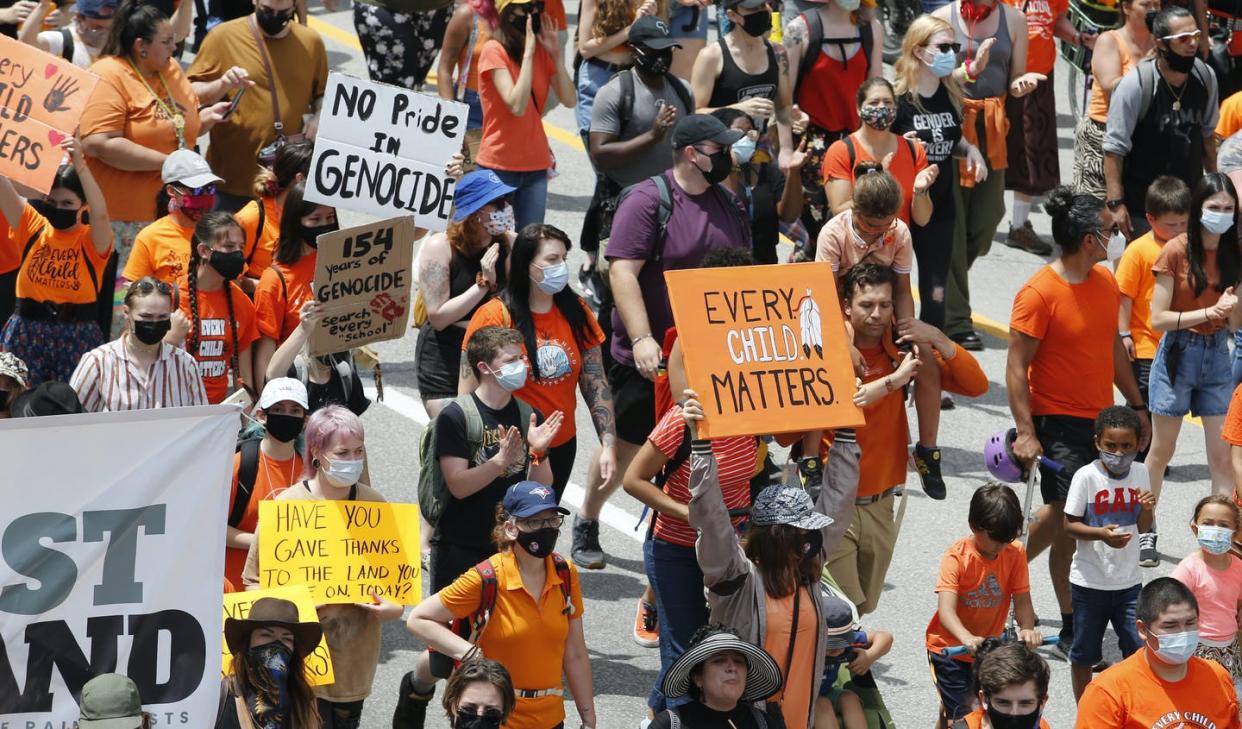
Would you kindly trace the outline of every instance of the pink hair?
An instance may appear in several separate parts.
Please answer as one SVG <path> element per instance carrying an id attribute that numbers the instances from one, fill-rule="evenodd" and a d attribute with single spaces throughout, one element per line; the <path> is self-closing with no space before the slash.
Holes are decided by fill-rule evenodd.
<path id="1" fill-rule="evenodd" d="M 308 479 L 315 475 L 317 469 L 316 462 L 321 453 L 329 449 L 334 439 L 340 434 L 354 436 L 360 439 L 364 439 L 364 427 L 359 417 L 349 410 L 339 405 L 330 405 L 314 412 L 307 421 L 304 436 L 306 457 L 304 461 L 303 477 Z"/>
<path id="2" fill-rule="evenodd" d="M 470 6 L 479 17 L 486 23 L 489 30 L 493 30 L 497 27 L 499 20 L 497 11 L 493 0 L 465 0 L 466 4 Z"/>

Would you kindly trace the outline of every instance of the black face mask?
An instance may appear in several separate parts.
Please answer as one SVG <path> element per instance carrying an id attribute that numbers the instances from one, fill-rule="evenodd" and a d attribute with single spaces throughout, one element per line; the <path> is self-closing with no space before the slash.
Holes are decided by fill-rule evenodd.
<path id="1" fill-rule="evenodd" d="M 266 418 L 265 427 L 268 434 L 278 441 L 285 443 L 293 441 L 303 431 L 304 417 L 280 414 L 268 414 Z"/>
<path id="2" fill-rule="evenodd" d="M 745 32 L 754 37 L 759 37 L 772 29 L 772 13 L 765 11 L 761 11 L 748 15 L 742 16 L 742 22 L 740 25 Z"/>
<path id="3" fill-rule="evenodd" d="M 993 729 L 1035 729 L 1039 724 L 1041 716 L 1041 709 L 1037 709 L 1031 713 L 1023 715 L 1012 715 L 999 713 L 993 706 L 989 705 L 986 711 Z"/>
<path id="4" fill-rule="evenodd" d="M 1174 72 L 1183 73 L 1188 73 L 1192 70 L 1196 56 L 1182 56 L 1174 52 L 1170 49 L 1160 48 L 1160 53 L 1169 69 Z"/>
<path id="5" fill-rule="evenodd" d="M 65 230 L 72 227 L 77 221 L 79 210 L 61 209 L 44 200 L 29 200 L 28 202 L 34 210 L 48 220 L 49 224 L 57 230 Z"/>
<path id="6" fill-rule="evenodd" d="M 639 70 L 651 75 L 663 75 L 670 70 L 673 54 L 673 48 L 655 50 L 639 45 L 633 46 L 635 64 Z"/>
<path id="7" fill-rule="evenodd" d="M 302 225 L 302 238 L 305 243 L 313 248 L 317 248 L 317 240 L 320 235 L 329 234 L 339 230 L 339 222 L 335 222 L 317 226 L 310 226 Z"/>
<path id="8" fill-rule="evenodd" d="M 269 8 L 259 7 L 255 11 L 256 21 L 259 27 L 266 35 L 273 36 L 279 34 L 291 21 L 293 17 L 293 11 L 276 11 Z"/>
<path id="9" fill-rule="evenodd" d="M 230 281 L 238 277 L 244 269 L 246 264 L 244 253 L 240 251 L 224 252 L 213 250 L 209 260 L 210 265 L 226 280 Z"/>
<path id="10" fill-rule="evenodd" d="M 559 529 L 550 527 L 528 532 L 519 531 L 516 540 L 520 546 L 532 556 L 538 558 L 545 558 L 553 552 L 559 535 Z"/>
<path id="11" fill-rule="evenodd" d="M 1149 32 L 1152 32 L 1154 28 L 1154 21 L 1156 17 L 1159 13 L 1159 11 L 1148 11 L 1145 16 L 1145 24 Z"/>
<path id="12" fill-rule="evenodd" d="M 171 319 L 162 319 L 160 320 L 132 320 L 131 325 L 133 334 L 142 344 L 153 345 L 161 341 L 171 328 Z"/>
<path id="13" fill-rule="evenodd" d="M 453 725 L 454 729 L 498 729 L 501 724 L 500 716 L 499 712 L 489 711 L 482 715 L 459 710 L 456 715 Z"/>
<path id="14" fill-rule="evenodd" d="M 0 412 L 4 412 L 9 410 L 11 394 L 5 390 L 0 390 Z"/>
<path id="15" fill-rule="evenodd" d="M 711 168 L 707 171 L 703 172 L 704 177 L 709 184 L 716 184 L 726 179 L 732 170 L 733 165 L 732 156 L 727 148 L 717 152 L 706 156 L 711 160 Z"/>
<path id="16" fill-rule="evenodd" d="M 804 534 L 803 551 L 803 559 L 816 559 L 819 557 L 823 547 L 823 533 L 819 530 L 809 530 Z"/>

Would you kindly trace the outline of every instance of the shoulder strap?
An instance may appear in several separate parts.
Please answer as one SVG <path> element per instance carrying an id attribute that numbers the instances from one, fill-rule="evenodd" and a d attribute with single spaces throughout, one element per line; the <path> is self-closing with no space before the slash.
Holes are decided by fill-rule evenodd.
<path id="1" fill-rule="evenodd" d="M 490 619 L 491 613 L 497 600 L 497 578 L 495 570 L 489 559 L 484 559 L 475 565 L 473 569 L 478 573 L 481 579 L 480 590 L 480 601 L 478 607 L 470 619 L 468 624 L 469 634 L 462 637 L 473 643 L 477 642 Z"/>
<path id="2" fill-rule="evenodd" d="M 285 277 L 279 266 L 274 263 L 271 268 L 274 270 L 280 282 L 282 291 L 282 298 L 284 298 L 287 306 L 288 294 L 287 282 Z M 852 157 L 851 162 L 852 164 Z"/>
<path id="3" fill-rule="evenodd" d="M 695 105 L 693 99 L 681 80 L 670 72 L 665 72 L 665 84 L 670 84 L 678 98 L 689 111 L 688 113 L 694 113 Z"/>
<path id="4" fill-rule="evenodd" d="M 62 50 L 61 57 L 70 63 L 73 63 L 73 58 L 75 50 L 75 44 L 70 28 L 60 28 L 62 39 Z"/>
<path id="5" fill-rule="evenodd" d="M 799 73 L 795 90 L 795 97 L 805 77 L 811 70 L 820 53 L 823 40 L 823 24 L 817 9 L 813 6 L 810 11 L 800 14 L 807 27 L 808 35 L 808 40 L 803 56 L 800 60 L 799 67 Z"/>
<path id="6" fill-rule="evenodd" d="M 265 225 L 266 215 L 265 207 L 262 198 L 255 198 L 258 209 L 258 218 L 254 241 L 250 255 L 247 259 L 248 264 L 251 262 L 258 249 Z"/>
<path id="7" fill-rule="evenodd" d="M 575 607 L 572 601 L 572 595 L 571 574 L 568 563 L 560 553 L 553 552 L 552 556 L 556 573 L 560 581 L 560 589 L 565 605 L 561 613 L 568 616 L 573 616 L 575 612 Z"/>
<path id="8" fill-rule="evenodd" d="M 846 134 L 843 138 L 848 155 L 848 163 L 851 176 L 853 173 L 856 161 L 856 151 L 853 139 L 852 138 L 852 134 Z"/>
<path id="9" fill-rule="evenodd" d="M 871 69 L 871 62 L 872 50 L 874 46 L 874 37 L 870 20 L 859 27 L 861 50 L 864 55 L 867 70 Z"/>
<path id="10" fill-rule="evenodd" d="M 1141 103 L 1138 121 L 1142 121 L 1146 116 L 1154 99 L 1155 90 L 1155 61 L 1140 61 L 1137 65 L 1137 71 L 1141 95 Z"/>
<path id="11" fill-rule="evenodd" d="M 533 415 L 534 411 L 532 406 L 519 398 L 513 397 L 517 404 L 519 412 L 519 416 L 521 423 L 520 429 L 524 440 L 526 438 L 531 416 Z"/>
<path id="12" fill-rule="evenodd" d="M 26 244 L 23 250 L 21 257 L 23 264 L 45 228 L 40 228 L 31 235 Z"/>
<path id="13" fill-rule="evenodd" d="M 655 253 L 655 262 L 662 261 L 663 250 L 668 224 L 673 211 L 673 202 L 671 188 L 667 179 L 663 174 L 652 176 L 659 198 L 659 206 L 657 212 L 657 235 L 658 241 Z"/>
<path id="14" fill-rule="evenodd" d="M 619 127 L 618 136 L 632 117 L 633 107 L 635 100 L 635 91 L 634 72 L 631 68 L 619 74 L 620 93 L 619 114 Z"/>
<path id="15" fill-rule="evenodd" d="M 455 399 L 465 416 L 467 443 L 482 445 L 483 437 L 483 425 L 482 418 L 472 394 L 468 393 Z"/>
<path id="16" fill-rule="evenodd" d="M 458 74 L 458 81 L 454 96 L 457 101 L 462 101 L 467 88 L 473 56 L 473 50 L 478 38 L 479 26 L 478 13 L 472 13 L 472 22 L 471 31 L 466 45 L 464 49 L 464 60 Z"/>
<path id="17" fill-rule="evenodd" d="M 909 138 L 902 136 L 910 153 L 911 160 L 912 164 L 916 159 L 917 155 L 915 147 L 915 142 Z"/>
<path id="18" fill-rule="evenodd" d="M 670 723 L 670 729 L 681 729 L 682 724 L 680 718 L 677 708 L 669 707 L 667 710 L 669 715 Z"/>
<path id="19" fill-rule="evenodd" d="M 682 440 L 672 458 L 667 461 L 664 467 L 656 477 L 655 481 L 656 485 L 662 488 L 671 476 L 688 460 L 691 450 L 692 438 L 689 426 L 685 425 Z"/>
<path id="20" fill-rule="evenodd" d="M 767 717 L 764 711 L 761 710 L 753 704 L 746 704 L 750 710 L 758 728 L 761 729 L 768 729 Z"/>
<path id="21" fill-rule="evenodd" d="M 277 87 L 265 43 L 259 31 L 256 20 L 252 17 L 247 20 L 261 58 L 269 86 L 268 87 L 273 113 L 273 124 L 279 139 L 284 137 L 282 117 L 276 91 Z"/>
<path id="22" fill-rule="evenodd" d="M 260 447 L 261 439 L 254 438 L 246 440 L 239 444 L 238 449 L 240 456 L 237 491 L 234 500 L 233 510 L 229 513 L 228 525 L 237 528 L 241 522 L 252 496 L 256 480 L 260 456 Z"/>

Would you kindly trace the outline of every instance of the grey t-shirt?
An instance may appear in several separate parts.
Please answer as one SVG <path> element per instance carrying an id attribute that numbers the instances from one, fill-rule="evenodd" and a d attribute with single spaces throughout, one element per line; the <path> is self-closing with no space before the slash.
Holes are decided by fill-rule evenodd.
<path id="1" fill-rule="evenodd" d="M 693 111 L 686 108 L 677 92 L 662 79 L 658 88 L 652 89 L 634 71 L 622 71 L 609 80 L 595 95 L 590 132 L 617 135 L 619 141 L 629 140 L 652 129 L 659 101 L 675 106 L 678 119 Z M 603 171 L 618 185 L 625 187 L 670 169 L 673 163 L 671 144 L 667 137 L 663 141 L 650 145 L 630 162 L 618 168 Z M 621 122 L 621 76 L 626 72 L 634 75 L 634 103 L 623 129 Z M 694 98 L 685 81 L 678 80 L 685 89 L 687 98 Z"/>

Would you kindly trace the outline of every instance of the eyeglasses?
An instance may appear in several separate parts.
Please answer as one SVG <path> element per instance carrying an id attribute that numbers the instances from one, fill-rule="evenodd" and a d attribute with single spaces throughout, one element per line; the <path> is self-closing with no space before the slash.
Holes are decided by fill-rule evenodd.
<path id="1" fill-rule="evenodd" d="M 127 290 L 127 295 L 136 294 L 139 296 L 145 296 L 157 291 L 164 295 L 171 296 L 171 289 L 169 285 L 162 281 L 154 281 L 144 279 L 131 283 Z"/>
<path id="2" fill-rule="evenodd" d="M 1201 31 L 1197 30 L 1167 36 L 1163 36 L 1159 39 L 1167 43 L 1171 43 L 1177 41 L 1186 42 L 1191 40 L 1198 41 L 1201 36 Z"/>
<path id="3" fill-rule="evenodd" d="M 1098 237 L 1106 240 L 1121 231 L 1119 225 L 1114 225 L 1107 229 L 1108 230 L 1101 228 L 1094 231 L 1092 233 Z"/>
<path id="4" fill-rule="evenodd" d="M 193 196 L 216 195 L 216 183 L 210 183 L 202 187 L 192 188 L 178 184 L 176 189 L 186 195 Z"/>
<path id="5" fill-rule="evenodd" d="M 520 518 L 516 518 L 515 523 L 520 531 L 527 532 L 531 532 L 543 529 L 558 529 L 563 525 L 564 516 L 559 514 L 555 516 L 540 519 Z"/>
<path id="6" fill-rule="evenodd" d="M 956 42 L 952 42 L 946 43 L 933 44 L 929 43 L 924 45 L 925 48 L 935 48 L 941 53 L 945 53 L 952 52 L 956 54 L 961 51 L 961 44 Z"/>

